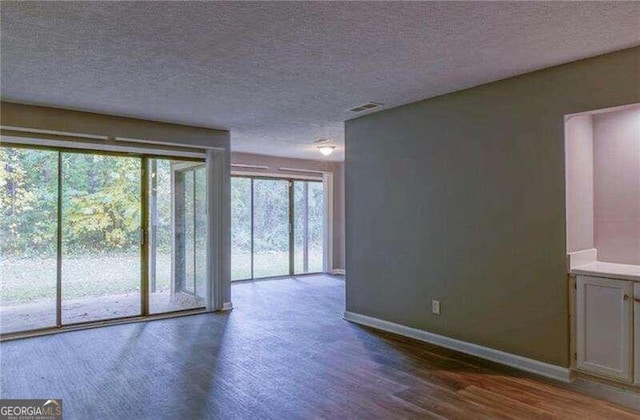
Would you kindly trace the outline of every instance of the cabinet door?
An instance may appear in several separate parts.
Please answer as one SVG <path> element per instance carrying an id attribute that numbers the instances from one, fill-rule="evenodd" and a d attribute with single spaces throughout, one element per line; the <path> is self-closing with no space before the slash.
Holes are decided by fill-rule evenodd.
<path id="1" fill-rule="evenodd" d="M 634 336 L 634 342 L 633 347 L 635 356 L 634 367 L 635 365 L 634 382 L 636 385 L 640 385 L 640 283 L 635 282 L 634 287 L 634 329 L 635 327 Z"/>
<path id="2" fill-rule="evenodd" d="M 629 281 L 616 280 L 586 276 L 577 276 L 577 367 L 581 370 L 628 382 L 632 382 L 632 359 L 633 355 L 632 346 L 633 283 Z"/>

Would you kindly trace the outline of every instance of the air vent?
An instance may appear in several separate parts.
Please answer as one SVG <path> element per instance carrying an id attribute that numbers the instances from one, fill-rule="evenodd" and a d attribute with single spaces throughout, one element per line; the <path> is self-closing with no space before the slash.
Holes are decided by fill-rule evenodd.
<path id="1" fill-rule="evenodd" d="M 321 144 L 327 143 L 331 140 L 327 138 L 321 138 L 316 140 L 312 143 L 320 145 Z"/>
<path id="2" fill-rule="evenodd" d="M 371 102 L 364 104 L 350 109 L 351 112 L 360 112 L 368 110 L 379 107 L 382 105 L 381 103 Z"/>

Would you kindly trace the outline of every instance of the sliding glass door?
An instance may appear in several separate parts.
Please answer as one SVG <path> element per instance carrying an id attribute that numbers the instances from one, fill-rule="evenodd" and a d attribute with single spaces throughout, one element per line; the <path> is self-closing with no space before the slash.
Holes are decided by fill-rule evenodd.
<path id="1" fill-rule="evenodd" d="M 149 159 L 148 230 L 149 313 L 153 314 L 206 307 L 207 291 L 207 230 L 206 169 L 203 163 L 163 159 Z"/>
<path id="2" fill-rule="evenodd" d="M 290 275 L 290 244 L 289 235 L 290 231 L 289 186 L 289 181 L 276 179 L 254 179 L 253 185 L 253 278 L 259 278 Z"/>
<path id="3" fill-rule="evenodd" d="M 324 220 L 323 183 L 319 181 L 296 180 L 258 177 L 232 177 L 231 200 L 231 223 L 232 235 L 231 264 L 232 280 L 239 280 L 322 272 L 324 257 L 323 245 L 324 241 Z"/>
<path id="4" fill-rule="evenodd" d="M 141 198 L 142 158 L 63 152 L 61 156 L 61 246 L 61 271 L 62 325 L 141 315 L 141 223 L 142 219 Z"/>
<path id="5" fill-rule="evenodd" d="M 55 327 L 57 323 L 57 269 L 58 169 L 58 153 L 54 151 L 0 147 L 0 330 L 2 334 L 20 331 Z"/>
<path id="6" fill-rule="evenodd" d="M 294 274 L 322 272 L 324 256 L 323 248 L 324 226 L 324 210 L 323 187 L 322 182 L 304 181 L 294 181 L 294 243 Z"/>
<path id="7" fill-rule="evenodd" d="M 204 165 L 191 162 L 174 162 L 169 162 L 169 166 L 164 165 L 164 170 L 171 170 L 173 182 L 173 194 L 168 200 L 172 206 L 173 222 L 173 232 L 171 240 L 171 274 L 169 284 L 163 283 L 169 289 L 169 296 L 158 294 L 155 278 L 151 279 L 156 291 L 152 293 L 151 313 L 165 312 L 172 310 L 191 309 L 205 306 L 207 293 L 207 236 L 206 169 Z M 158 247 L 156 241 L 155 248 L 150 246 L 150 253 L 157 255 Z M 165 211 L 169 209 L 167 205 Z"/>
<path id="8" fill-rule="evenodd" d="M 0 150 L 0 334 L 5 334 L 122 318 L 202 308 L 207 306 L 208 288 L 207 172 L 203 161 L 187 161 L 126 154 L 71 150 L 49 150 L 2 146 Z"/>
<path id="9" fill-rule="evenodd" d="M 252 257 L 253 243 L 252 239 L 253 225 L 252 189 L 253 181 L 251 178 L 239 177 L 231 177 L 231 279 L 232 281 L 252 278 Z"/>

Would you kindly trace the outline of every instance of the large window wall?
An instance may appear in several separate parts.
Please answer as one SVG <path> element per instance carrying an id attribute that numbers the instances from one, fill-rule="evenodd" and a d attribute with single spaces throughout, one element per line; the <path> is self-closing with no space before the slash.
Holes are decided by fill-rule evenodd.
<path id="1" fill-rule="evenodd" d="M 5 144 L 0 149 L 0 288 L 0 334 L 6 334 L 129 317 L 201 308 L 206 307 L 207 285 L 207 220 L 206 170 L 202 161 L 188 161 L 140 155 L 86 151 L 9 147 Z"/>
<path id="2" fill-rule="evenodd" d="M 233 176 L 231 183 L 231 222 L 232 238 L 231 261 L 231 280 L 241 280 L 322 272 L 324 256 L 324 204 L 323 183 L 318 181 L 257 177 Z"/>

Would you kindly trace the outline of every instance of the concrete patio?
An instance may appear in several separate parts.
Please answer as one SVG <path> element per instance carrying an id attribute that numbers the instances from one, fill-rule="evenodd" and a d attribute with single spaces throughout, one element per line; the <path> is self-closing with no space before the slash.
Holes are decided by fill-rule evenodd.
<path id="1" fill-rule="evenodd" d="M 62 321 L 65 325 L 141 315 L 141 302 L 140 293 L 134 292 L 97 297 L 89 297 L 67 300 L 62 302 Z M 35 302 L 0 307 L 0 332 L 4 334 L 13 332 L 44 328 L 56 326 L 55 298 L 51 299 L 41 299 Z M 150 313 L 163 313 L 196 308 L 202 306 L 193 297 L 182 295 L 172 298 L 169 291 L 162 291 L 150 294 Z"/>

